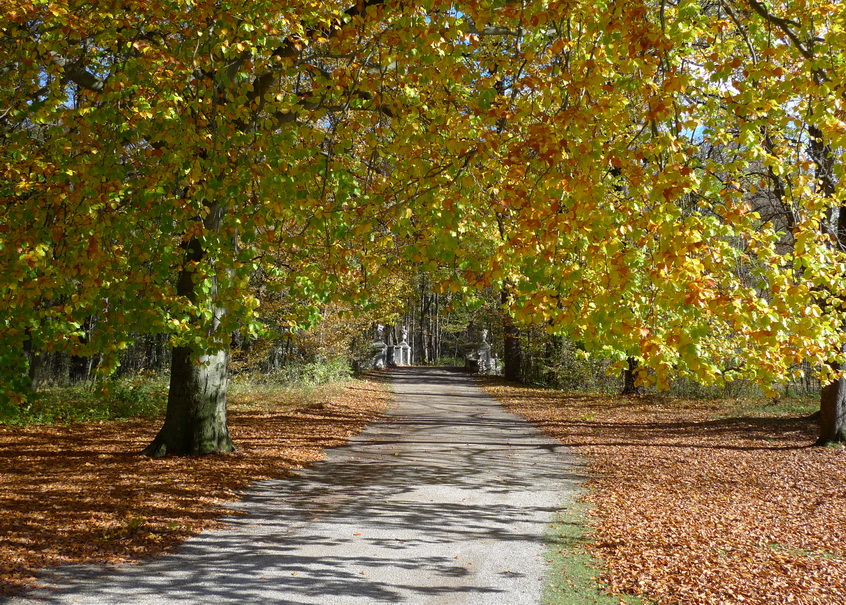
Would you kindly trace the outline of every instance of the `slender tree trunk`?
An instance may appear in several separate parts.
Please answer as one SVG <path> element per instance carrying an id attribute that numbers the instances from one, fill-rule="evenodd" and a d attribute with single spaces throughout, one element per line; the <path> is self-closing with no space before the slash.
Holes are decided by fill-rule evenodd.
<path id="1" fill-rule="evenodd" d="M 167 354 L 168 350 L 167 343 L 167 334 L 158 334 L 153 337 L 152 354 L 152 359 L 151 366 L 154 370 L 159 371 L 163 369 L 167 361 Z"/>
<path id="2" fill-rule="evenodd" d="M 200 455 L 235 451 L 229 434 L 226 419 L 226 401 L 229 342 L 221 342 L 219 350 L 211 353 L 196 351 L 189 347 L 179 346 L 173 349 L 168 400 L 165 422 L 155 439 L 142 451 L 143 455 L 158 457 L 169 455 Z M 177 294 L 197 303 L 196 264 L 203 260 L 206 254 L 199 239 L 194 237 L 187 243 L 184 263 L 177 282 Z M 217 280 L 212 280 L 212 289 L 202 300 L 211 311 L 211 318 L 206 325 L 207 335 L 224 337 L 220 332 L 220 323 L 225 311 L 214 304 L 217 293 Z M 219 230 L 222 218 L 220 204 L 211 204 L 205 223 L 206 230 Z"/>
<path id="3" fill-rule="evenodd" d="M 643 390 L 642 387 L 636 385 L 636 379 L 638 364 L 637 360 L 630 356 L 627 360 L 627 366 L 623 374 L 624 383 L 621 393 L 623 395 L 629 395 L 642 394 Z"/>
<path id="4" fill-rule="evenodd" d="M 555 370 L 557 363 L 557 357 L 560 350 L 560 337 L 554 336 L 550 336 L 547 340 L 544 346 L 544 360 L 545 372 L 544 381 L 546 385 L 550 386 L 557 387 L 559 383 L 557 374 Z"/>
<path id="5" fill-rule="evenodd" d="M 420 361 L 427 366 L 430 363 L 428 335 L 428 323 L 426 315 L 426 296 L 424 293 L 421 298 L 421 302 L 419 322 L 420 344 L 420 354 L 422 358 Z"/>
<path id="6" fill-rule="evenodd" d="M 504 378 L 509 381 L 522 382 L 522 351 L 519 330 L 510 314 L 507 312 L 507 304 L 509 300 L 509 296 L 507 291 L 503 290 L 501 294 L 501 299 L 503 306 L 503 333 L 504 355 Z"/>
<path id="7" fill-rule="evenodd" d="M 26 337 L 23 344 L 23 351 L 28 364 L 27 377 L 30 385 L 33 390 L 37 391 L 42 385 L 43 353 L 34 346 L 31 334 L 31 330 L 27 327 L 26 332 Z"/>
<path id="8" fill-rule="evenodd" d="M 440 359 L 442 355 L 441 350 L 441 345 L 442 339 L 440 321 L 440 299 L 437 293 L 434 295 L 435 305 L 434 332 L 433 343 L 433 358 L 437 363 Z"/>

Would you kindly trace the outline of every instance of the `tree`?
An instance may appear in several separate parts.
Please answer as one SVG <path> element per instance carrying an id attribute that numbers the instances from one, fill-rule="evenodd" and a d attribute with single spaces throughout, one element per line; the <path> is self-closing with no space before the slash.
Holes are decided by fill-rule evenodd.
<path id="1" fill-rule="evenodd" d="M 2 287 L 6 303 L 18 313 L 9 317 L 4 335 L 12 351 L 22 351 L 25 338 L 41 347 L 83 348 L 77 317 L 107 303 L 110 321 L 100 334 L 107 353 L 119 350 L 140 320 L 152 331 L 169 331 L 174 347 L 167 420 L 146 454 L 201 454 L 232 449 L 225 422 L 226 367 L 230 333 L 254 322 L 257 302 L 248 289 L 250 278 L 278 247 L 296 249 L 299 265 L 288 268 L 301 299 L 319 305 L 335 292 L 336 270 L 368 272 L 376 259 L 363 255 L 382 226 L 401 239 L 414 233 L 413 208 L 437 207 L 438 190 L 451 187 L 471 151 L 472 137 L 461 137 L 467 116 L 462 30 L 444 38 L 444 27 L 461 19 L 432 7 L 385 6 L 377 0 L 355 5 L 277 5 L 272 2 L 169 2 L 96 11 L 83 2 L 58 6 L 19 2 L 5 8 L 2 66 L 19 75 L 9 87 L 11 106 L 4 108 L 5 149 L 19 166 L 4 175 L 6 254 L 13 271 Z M 320 268 L 306 259 L 327 250 Z M 336 245 L 349 237 L 353 243 L 340 255 Z M 427 83 L 443 79 L 450 86 L 432 87 Z M 20 295 L 24 282 L 38 285 Z M 44 143 L 30 150 L 34 136 Z"/>
<path id="2" fill-rule="evenodd" d="M 718 384 L 745 376 L 772 387 L 806 361 L 832 379 L 842 361 L 844 310 L 840 303 L 845 266 L 838 229 L 842 191 L 844 8 L 816 0 L 773 3 L 646 0 L 631 2 L 442 2 L 278 3 L 266 1 L 132 3 L 94 9 L 84 2 L 42 5 L 16 0 L 2 9 L 0 69 L 14 77 L 3 79 L 0 125 L 6 162 L 0 175 L 2 260 L 9 270 L 1 282 L 3 358 L 15 380 L 4 389 L 19 398 L 26 383 L 23 350 L 102 351 L 107 372 L 135 333 L 168 333 L 175 348 L 167 420 L 147 454 L 229 451 L 225 419 L 227 348 L 235 329 L 260 330 L 251 282 L 258 275 L 273 275 L 278 290 L 316 310 L 332 298 L 363 298 L 367 289 L 350 286 L 389 273 L 388 253 L 433 275 L 440 264 L 452 265 L 449 287 L 499 290 L 513 330 L 532 324 L 627 367 L 629 358 L 638 361 L 638 382 L 666 386 L 672 374 Z M 794 210 L 788 252 L 781 222 L 764 220 L 750 205 L 757 172 Z M 842 402 L 830 387 L 823 398 L 835 439 L 842 439 Z M 101 319 L 93 338 L 85 339 L 81 325 L 94 314 Z"/>
<path id="3" fill-rule="evenodd" d="M 526 35 L 521 42 L 522 54 L 540 58 L 516 86 L 526 92 L 509 112 L 525 116 L 509 151 L 513 238 L 502 257 L 519 277 L 515 308 L 519 318 L 584 343 L 589 351 L 617 359 L 622 370 L 630 356 L 642 361 L 641 379 L 666 386 L 670 374 L 688 375 L 702 382 L 724 382 L 746 377 L 770 386 L 790 375 L 800 360 L 808 360 L 825 371 L 826 350 L 839 350 L 843 340 L 838 328 L 842 311 L 823 300 L 818 287 L 840 288 L 843 264 L 818 228 L 835 198 L 808 187 L 811 159 L 772 155 L 773 141 L 787 135 L 809 107 L 819 112 L 818 92 L 790 74 L 802 72 L 802 52 L 790 49 L 788 34 L 760 26 L 754 13 L 740 14 L 702 3 L 643 2 L 607 7 L 575 5 L 560 22 L 554 12 L 523 17 L 545 23 L 541 31 Z M 764 160 L 778 175 L 790 175 L 792 202 L 800 211 L 792 232 L 794 252 L 786 255 L 779 224 L 763 220 L 748 204 L 756 186 L 750 174 Z M 834 7 L 823 3 L 808 13 L 810 21 L 826 15 L 831 40 L 840 40 L 842 28 L 833 21 Z M 748 66 L 741 57 L 750 49 L 765 59 Z M 731 149 L 720 156 L 702 156 L 703 147 Z M 737 22 L 755 30 L 753 37 L 737 30 Z"/>
<path id="4" fill-rule="evenodd" d="M 842 254 L 846 249 L 846 214 L 843 207 L 841 185 L 844 173 L 835 158 L 843 153 L 843 101 L 845 90 L 841 67 L 846 59 L 843 43 L 845 38 L 842 9 L 825 3 L 812 3 L 797 10 L 792 3 L 765 4 L 750 0 L 745 2 L 725 3 L 725 9 L 747 50 L 744 78 L 769 102 L 769 112 L 763 117 L 759 108 L 745 106 L 748 122 L 767 120 L 760 128 L 763 135 L 763 160 L 787 234 L 797 273 L 816 274 L 811 283 L 817 304 L 803 310 L 814 319 L 822 316 L 841 333 L 840 339 L 831 339 L 818 359 L 829 381 L 821 392 L 820 436 L 817 444 L 846 441 L 846 385 L 843 378 L 843 351 Z M 815 243 L 816 249 L 807 245 L 808 240 Z M 820 229 L 817 235 L 808 231 Z"/>

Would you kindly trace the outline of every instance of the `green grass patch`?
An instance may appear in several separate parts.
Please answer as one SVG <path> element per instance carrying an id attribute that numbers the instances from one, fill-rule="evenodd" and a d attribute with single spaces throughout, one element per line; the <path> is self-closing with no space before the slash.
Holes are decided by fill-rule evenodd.
<path id="1" fill-rule="evenodd" d="M 320 408 L 327 401 L 338 395 L 353 377 L 347 363 L 322 362 L 292 366 L 279 372 L 267 373 L 244 373 L 233 376 L 229 383 L 228 400 L 232 410 L 284 410 L 310 408 Z"/>
<path id="2" fill-rule="evenodd" d="M 772 543 L 768 545 L 773 551 L 786 553 L 790 555 L 804 557 L 830 560 L 843 561 L 844 557 L 828 551 L 818 550 L 817 551 L 798 548 L 788 545 L 777 543 Z"/>
<path id="3" fill-rule="evenodd" d="M 787 418 L 806 417 L 820 410 L 819 395 L 810 395 L 803 397 L 796 397 L 767 399 L 761 398 L 724 400 L 720 402 L 720 410 L 718 416 L 725 418 L 736 417 L 775 418 L 780 417 Z"/>
<path id="4" fill-rule="evenodd" d="M 345 381 L 338 381 L 317 385 L 297 383 L 292 384 L 268 380 L 264 377 L 251 375 L 247 376 L 241 375 L 231 381 L 227 397 L 229 408 L 235 411 L 246 410 L 278 411 L 300 409 L 307 407 L 320 407 L 325 400 L 340 392 Z"/>
<path id="5" fill-rule="evenodd" d="M 257 374 L 253 376 L 252 381 L 261 380 L 271 383 L 283 384 L 292 387 L 312 387 L 349 380 L 353 374 L 347 359 L 328 359 L 325 360 L 307 363 L 293 364 L 283 367 L 277 372 L 265 374 Z"/>
<path id="6" fill-rule="evenodd" d="M 588 505 L 581 502 L 574 502 L 569 506 L 560 510 L 548 530 L 546 540 L 547 549 L 545 556 L 548 566 L 544 584 L 544 592 L 542 601 L 543 605 L 619 605 L 623 603 L 631 605 L 645 605 L 649 602 L 630 595 L 607 596 L 598 577 L 600 573 L 598 561 L 586 550 L 585 546 L 590 540 L 590 533 L 586 521 Z"/>

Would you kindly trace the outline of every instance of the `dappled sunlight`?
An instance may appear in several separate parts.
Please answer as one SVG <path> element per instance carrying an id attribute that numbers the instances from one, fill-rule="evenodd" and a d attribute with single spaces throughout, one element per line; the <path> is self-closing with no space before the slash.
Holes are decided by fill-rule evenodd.
<path id="1" fill-rule="evenodd" d="M 28 599 L 51 598 L 67 602 L 199 602 L 211 599 L 221 603 L 291 602 L 301 604 L 390 602 L 481 603 L 488 605 L 535 605 L 540 598 L 544 575 L 543 540 L 558 508 L 571 502 L 573 489 L 583 481 L 582 465 L 561 445 L 484 395 L 466 374 L 448 373 L 436 367 L 392 372 L 395 406 L 378 421 L 310 467 L 281 478 L 255 481 L 221 512 L 219 526 L 185 541 L 178 551 L 126 567 L 58 566 L 38 578 L 44 586 L 27 592 Z M 250 447 L 290 428 L 295 439 L 284 444 L 295 452 L 296 433 L 324 442 L 338 432 L 329 430 L 356 410 L 334 404 L 327 415 L 312 413 L 309 405 L 272 417 L 261 412 L 240 414 L 236 424 L 258 432 L 240 437 Z M 263 459 L 267 465 L 278 464 L 290 454 L 278 447 Z M 250 457 L 250 450 L 245 446 L 240 454 Z M 375 391 L 360 391 L 371 399 Z"/>

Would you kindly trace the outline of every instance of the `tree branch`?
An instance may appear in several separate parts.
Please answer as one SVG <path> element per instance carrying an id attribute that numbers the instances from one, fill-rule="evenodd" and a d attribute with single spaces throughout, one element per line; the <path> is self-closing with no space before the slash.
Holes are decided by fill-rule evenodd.
<path id="1" fill-rule="evenodd" d="M 99 92 L 103 90 L 107 80 L 97 76 L 88 71 L 79 63 L 72 63 L 66 58 L 54 52 L 50 52 L 50 56 L 54 64 L 61 68 L 65 77 L 82 88 L 95 92 Z"/>
<path id="2" fill-rule="evenodd" d="M 752 9 L 768 22 L 778 27 L 788 36 L 795 46 L 805 58 L 810 60 L 814 58 L 813 52 L 806 48 L 795 32 L 790 27 L 798 27 L 801 25 L 797 22 L 779 17 L 769 12 L 767 8 L 756 0 L 747 0 Z"/>
<path id="3" fill-rule="evenodd" d="M 475 25 L 471 25 L 466 31 L 466 33 L 481 36 L 520 36 L 523 32 L 521 28 L 513 29 L 502 26 L 493 26 L 489 25 L 479 29 Z"/>

